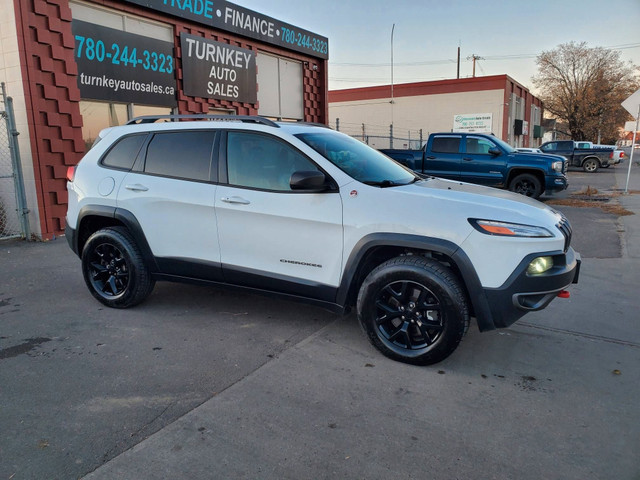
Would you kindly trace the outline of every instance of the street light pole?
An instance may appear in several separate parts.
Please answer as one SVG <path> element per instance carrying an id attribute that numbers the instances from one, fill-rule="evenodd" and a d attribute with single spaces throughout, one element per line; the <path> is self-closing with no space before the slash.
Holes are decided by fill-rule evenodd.
<path id="1" fill-rule="evenodd" d="M 391 103 L 391 131 L 393 131 L 394 115 L 393 116 L 394 110 L 394 64 L 393 53 L 394 55 L 393 42 L 395 26 L 395 22 L 392 27 L 391 36 Z M 393 148 L 393 138 L 391 135 L 390 142 L 390 148 Z"/>

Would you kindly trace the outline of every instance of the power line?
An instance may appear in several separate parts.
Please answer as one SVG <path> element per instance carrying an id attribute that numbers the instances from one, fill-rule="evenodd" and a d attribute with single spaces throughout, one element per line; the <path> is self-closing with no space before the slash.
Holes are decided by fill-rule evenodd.
<path id="1" fill-rule="evenodd" d="M 453 63 L 457 63 L 457 59 L 443 59 L 438 60 L 415 62 L 395 62 L 395 66 L 420 66 L 439 65 Z M 494 60 L 498 61 L 503 60 L 525 59 L 536 58 L 539 54 L 530 53 L 522 54 L 496 55 L 482 57 L 485 60 Z M 365 67 L 389 67 L 390 63 L 386 62 L 378 63 L 362 63 L 340 62 L 329 62 L 330 66 L 342 66 Z M 601 48 L 612 50 L 624 50 L 640 47 L 640 43 L 629 43 L 625 44 L 615 45 Z M 472 61 L 470 56 L 466 61 Z"/>

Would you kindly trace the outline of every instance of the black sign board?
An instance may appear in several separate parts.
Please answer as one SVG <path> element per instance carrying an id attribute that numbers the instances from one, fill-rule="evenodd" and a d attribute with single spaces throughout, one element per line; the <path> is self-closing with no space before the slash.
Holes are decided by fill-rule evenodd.
<path id="1" fill-rule="evenodd" d="M 182 32 L 180 36 L 181 41 L 183 84 L 183 90 L 186 95 L 251 103 L 257 103 L 256 62 L 256 56 L 254 51 L 188 34 Z"/>
<path id="2" fill-rule="evenodd" d="M 328 59 L 328 42 L 327 38 L 259 13 L 223 0 L 125 0 L 125 1 L 178 17 L 197 22 L 217 29 L 234 33 L 316 57 Z"/>
<path id="3" fill-rule="evenodd" d="M 75 59 L 78 66 L 78 84 L 82 98 L 108 101 L 173 107 L 177 104 L 176 95 L 175 62 L 173 44 L 144 36 L 137 35 L 73 19 L 72 28 L 75 39 Z"/>

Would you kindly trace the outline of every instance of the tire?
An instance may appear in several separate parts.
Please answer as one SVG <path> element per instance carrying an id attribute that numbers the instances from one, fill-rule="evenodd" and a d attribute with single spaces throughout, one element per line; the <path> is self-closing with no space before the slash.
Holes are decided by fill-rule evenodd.
<path id="1" fill-rule="evenodd" d="M 105 305 L 114 308 L 126 308 L 139 304 L 151 293 L 155 284 L 147 267 L 144 262 L 139 248 L 126 228 L 122 227 L 110 227 L 99 230 L 89 237 L 83 249 L 82 256 L 82 269 L 85 282 L 93 296 Z"/>
<path id="2" fill-rule="evenodd" d="M 469 309 L 464 291 L 458 279 L 452 271 L 436 261 L 418 256 L 400 256 L 392 259 L 380 265 L 369 274 L 361 286 L 357 301 L 357 314 L 360 324 L 372 345 L 389 358 L 414 365 L 429 365 L 442 361 L 454 352 L 469 327 Z"/>
<path id="3" fill-rule="evenodd" d="M 596 173 L 599 167 L 599 163 L 597 159 L 593 158 L 588 158 L 583 162 L 582 166 L 583 170 L 588 173 Z"/>
<path id="4" fill-rule="evenodd" d="M 510 191 L 537 199 L 542 193 L 542 185 L 538 177 L 532 174 L 525 173 L 517 175 L 513 178 L 508 187 Z"/>

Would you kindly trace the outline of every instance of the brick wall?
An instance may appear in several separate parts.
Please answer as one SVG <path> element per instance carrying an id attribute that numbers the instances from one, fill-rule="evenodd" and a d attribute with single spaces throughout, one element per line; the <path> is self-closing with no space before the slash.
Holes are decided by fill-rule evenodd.
<path id="1" fill-rule="evenodd" d="M 16 12 L 17 30 L 33 159 L 42 239 L 50 239 L 64 232 L 67 197 L 65 176 L 67 167 L 77 164 L 84 153 L 84 143 L 82 137 L 82 119 L 79 108 L 80 94 L 77 85 L 77 69 L 74 58 L 74 39 L 71 29 L 72 16 L 67 0 L 14 0 Z M 180 59 L 180 33 L 185 32 L 248 49 L 275 54 L 303 62 L 304 120 L 309 122 L 328 123 L 327 82 L 327 61 L 261 44 L 224 32 L 213 31 L 197 24 L 170 17 L 164 17 L 156 12 L 113 0 L 96 0 L 92 3 L 165 23 L 174 27 L 176 58 Z M 179 113 L 206 113 L 212 108 L 234 109 L 238 114 L 257 114 L 259 105 L 187 96 L 182 93 L 182 71 L 178 61 L 177 76 Z"/>

